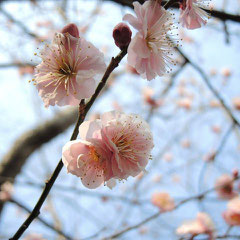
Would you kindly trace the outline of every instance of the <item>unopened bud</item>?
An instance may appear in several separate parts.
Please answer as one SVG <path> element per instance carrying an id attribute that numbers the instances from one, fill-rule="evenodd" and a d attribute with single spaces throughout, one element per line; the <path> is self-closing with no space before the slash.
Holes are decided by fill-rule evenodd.
<path id="1" fill-rule="evenodd" d="M 132 33 L 130 29 L 127 24 L 123 23 L 118 23 L 113 30 L 113 37 L 115 41 L 116 46 L 117 46 L 122 50 L 123 48 L 128 46 L 131 40 Z"/>
<path id="2" fill-rule="evenodd" d="M 237 169 L 235 169 L 232 171 L 232 175 L 234 179 L 237 179 L 239 175 L 239 173 Z"/>
<path id="3" fill-rule="evenodd" d="M 76 38 L 79 38 L 79 32 L 78 27 L 74 24 L 72 23 L 67 25 L 62 29 L 61 33 L 68 33 L 72 36 Z"/>

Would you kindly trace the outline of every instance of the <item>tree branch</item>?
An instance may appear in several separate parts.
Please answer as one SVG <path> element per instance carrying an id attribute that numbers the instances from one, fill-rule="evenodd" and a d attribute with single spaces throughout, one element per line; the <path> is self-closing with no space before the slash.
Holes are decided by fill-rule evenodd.
<path id="1" fill-rule="evenodd" d="M 69 240 L 73 238 L 70 236 L 69 236 L 60 229 L 55 227 L 39 216 L 36 218 L 44 225 L 51 229 L 55 232 L 61 235 L 67 239 Z M 14 204 L 21 208 L 22 209 L 29 213 L 31 213 L 31 210 L 27 207 L 15 199 L 10 199 L 9 202 Z"/>
<path id="2" fill-rule="evenodd" d="M 216 10 L 202 9 L 205 11 L 213 17 L 218 19 L 224 21 L 230 20 L 231 21 L 240 23 L 240 15 L 235 15 L 220 11 Z M 127 6 L 128 7 L 133 8 L 132 2 L 134 2 L 131 0 L 103 0 L 105 1 L 109 1 L 114 2 L 123 6 Z M 162 5 L 168 4 L 167 5 L 167 6 L 171 6 L 172 8 L 179 9 L 179 5 L 180 4 L 176 3 L 180 1 L 169 0 L 171 1 L 162 1 Z M 138 0 L 141 4 L 144 3 L 144 0 Z"/>

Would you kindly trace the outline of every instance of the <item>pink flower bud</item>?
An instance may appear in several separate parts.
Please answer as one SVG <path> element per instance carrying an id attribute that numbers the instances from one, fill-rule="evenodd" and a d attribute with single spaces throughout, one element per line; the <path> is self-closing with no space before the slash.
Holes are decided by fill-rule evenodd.
<path id="1" fill-rule="evenodd" d="M 233 180 L 232 176 L 225 174 L 221 176 L 217 179 L 217 180 L 215 184 L 217 194 L 219 198 L 224 199 L 230 199 L 236 197 L 237 193 L 233 188 Z"/>
<path id="2" fill-rule="evenodd" d="M 131 40 L 132 33 L 129 27 L 124 23 L 118 23 L 113 30 L 113 37 L 115 41 L 116 46 L 117 46 L 122 50 L 123 48 L 128 46 Z"/>
<path id="3" fill-rule="evenodd" d="M 67 25 L 62 29 L 61 33 L 68 33 L 72 36 L 76 38 L 79 38 L 79 32 L 78 27 L 74 24 L 72 23 Z"/>
<path id="4" fill-rule="evenodd" d="M 237 169 L 233 169 L 232 174 L 233 178 L 236 179 L 238 178 L 239 174 L 238 170 Z"/>

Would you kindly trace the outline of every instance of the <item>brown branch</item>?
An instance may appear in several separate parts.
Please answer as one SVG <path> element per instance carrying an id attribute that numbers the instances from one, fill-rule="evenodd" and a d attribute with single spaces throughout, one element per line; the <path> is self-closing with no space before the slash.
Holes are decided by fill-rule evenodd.
<path id="1" fill-rule="evenodd" d="M 223 21 L 227 21 L 229 20 L 231 21 L 240 23 L 240 15 L 236 15 L 220 11 L 216 10 L 202 9 L 205 11 L 213 17 Z M 5 12 L 4 15 L 8 17 L 10 20 L 14 20 L 15 23 L 30 36 L 33 37 L 38 37 L 36 34 L 29 31 L 27 29 L 22 23 L 15 19 L 9 13 Z M 132 0 L 103 0 L 105 1 L 109 1 L 114 2 L 120 5 L 125 6 L 132 8 L 133 8 L 132 2 L 134 1 Z M 166 5 L 169 6 L 173 8 L 178 9 L 179 7 L 178 3 L 176 3 L 180 1 L 174 0 L 165 1 L 162 1 L 162 5 L 168 4 Z M 138 0 L 141 4 L 144 3 L 144 0 Z M 2 2 L 7 0 L 1 0 Z M 25 0 L 21 0 L 22 3 Z M 37 0 L 40 1 L 42 0 Z M 54 1 L 56 0 L 51 0 Z M 16 1 L 18 0 L 14 0 Z"/>
<path id="2" fill-rule="evenodd" d="M 18 62 L 20 63 L 2 63 L 0 64 L 0 68 L 4 68 L 19 67 L 29 67 L 27 66 L 31 67 L 35 67 L 36 65 L 36 64 L 25 62 L 27 63 L 22 63 Z"/>
<path id="3" fill-rule="evenodd" d="M 79 108 L 79 116 L 70 140 L 73 140 L 77 138 L 79 125 L 83 122 L 89 110 L 104 87 L 106 83 L 108 78 L 113 70 L 117 67 L 122 59 L 127 53 L 127 48 L 126 46 L 119 54 L 119 55 L 112 59 L 101 81 L 95 91 L 95 92 L 87 104 L 85 105 L 83 99 L 81 102 Z M 22 224 L 15 234 L 10 240 L 14 240 L 19 239 L 35 218 L 40 214 L 40 210 L 48 195 L 63 166 L 63 163 L 61 158 L 52 175 L 49 180 L 46 181 L 45 187 L 39 199 L 31 213 L 24 223 Z"/>
<path id="4" fill-rule="evenodd" d="M 61 235 L 67 239 L 69 240 L 73 238 L 69 236 L 60 229 L 55 227 L 39 216 L 38 215 L 37 220 L 38 220 L 44 225 L 49 228 L 53 230 L 55 232 Z M 17 200 L 12 198 L 12 199 L 9 200 L 9 202 L 14 204 L 21 208 L 22 209 L 29 213 L 31 213 L 31 210 L 27 207 L 21 203 Z"/>
<path id="5" fill-rule="evenodd" d="M 202 78 L 209 89 L 213 94 L 219 101 L 225 110 L 226 112 L 232 120 L 233 123 L 239 127 L 240 127 L 240 123 L 236 117 L 233 114 L 231 110 L 227 105 L 222 97 L 210 82 L 207 76 L 203 70 L 196 64 L 191 61 L 178 47 L 175 47 L 175 48 L 179 53 L 191 66 L 197 70 L 197 71 L 202 77 Z"/>
<path id="6" fill-rule="evenodd" d="M 240 15 L 235 15 L 220 11 L 216 10 L 202 9 L 205 11 L 213 17 L 218 19 L 224 21 L 230 20 L 231 21 L 240 23 Z M 105 1 L 109 1 L 114 2 L 123 6 L 127 6 L 128 7 L 133 8 L 132 2 L 134 2 L 131 0 L 103 0 Z M 168 4 L 167 5 L 167 6 L 171 6 L 173 8 L 178 9 L 180 4 L 176 3 L 180 1 L 169 0 L 171 1 L 162 1 L 162 5 Z M 144 3 L 144 0 L 138 0 L 141 4 Z"/>

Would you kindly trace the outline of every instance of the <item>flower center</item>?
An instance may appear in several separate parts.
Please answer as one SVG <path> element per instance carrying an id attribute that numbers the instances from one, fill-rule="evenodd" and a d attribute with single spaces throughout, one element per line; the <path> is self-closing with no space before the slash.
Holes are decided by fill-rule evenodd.
<path id="1" fill-rule="evenodd" d="M 90 146 L 90 158 L 94 160 L 95 162 L 99 162 L 100 155 L 99 155 L 94 147 L 95 146 Z"/>

